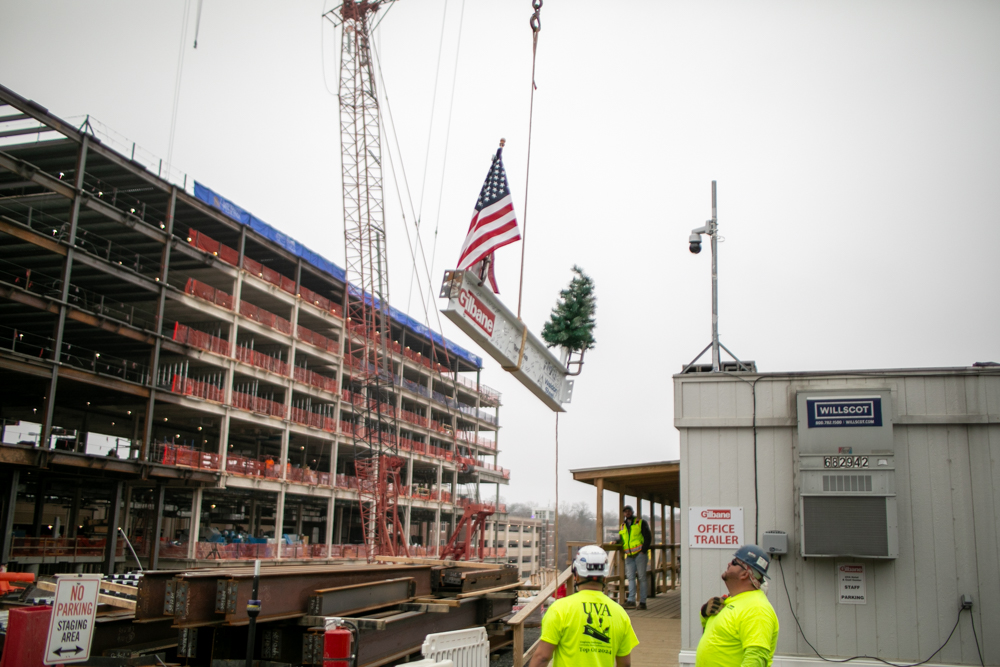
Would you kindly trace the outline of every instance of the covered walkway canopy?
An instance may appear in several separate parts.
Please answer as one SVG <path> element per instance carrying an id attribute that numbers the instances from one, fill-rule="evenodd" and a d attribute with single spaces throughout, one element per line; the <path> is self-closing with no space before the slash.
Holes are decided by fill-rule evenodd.
<path id="1" fill-rule="evenodd" d="M 622 518 L 626 495 L 636 498 L 636 515 L 646 517 L 655 526 L 655 505 L 660 504 L 660 516 L 665 536 L 667 521 L 666 507 L 672 507 L 669 517 L 671 543 L 674 541 L 674 510 L 679 503 L 680 491 L 680 461 L 666 461 L 629 465 L 571 470 L 574 480 L 593 485 L 596 489 L 596 540 L 601 544 L 604 540 L 604 507 L 603 498 L 605 490 L 619 493 L 619 522 Z M 648 512 L 643 511 L 643 501 L 649 502 Z"/>

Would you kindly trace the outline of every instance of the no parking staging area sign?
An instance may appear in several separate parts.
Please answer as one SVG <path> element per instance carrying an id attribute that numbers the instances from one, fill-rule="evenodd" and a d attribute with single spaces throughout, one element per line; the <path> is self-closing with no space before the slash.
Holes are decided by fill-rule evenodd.
<path id="1" fill-rule="evenodd" d="M 58 575 L 50 624 L 46 643 L 43 664 L 52 665 L 87 661 L 89 657 L 102 574 L 72 574 L 70 575 Z"/>

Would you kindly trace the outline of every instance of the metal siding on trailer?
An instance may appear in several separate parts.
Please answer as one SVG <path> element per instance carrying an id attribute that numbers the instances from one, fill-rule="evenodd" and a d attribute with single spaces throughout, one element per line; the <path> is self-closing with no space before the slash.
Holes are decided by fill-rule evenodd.
<path id="1" fill-rule="evenodd" d="M 988 414 L 986 402 L 986 396 L 983 390 L 984 386 L 983 382 L 983 378 L 977 377 L 965 377 L 966 409 L 969 414 Z"/>
<path id="2" fill-rule="evenodd" d="M 777 528 L 776 501 L 776 494 L 777 472 L 774 433 L 774 429 L 770 428 L 764 429 L 758 428 L 757 437 L 757 448 L 758 490 L 760 501 L 760 506 L 758 510 L 760 524 L 757 530 L 762 535 L 765 530 Z M 753 433 L 751 428 L 749 435 L 751 450 L 753 446 Z M 752 477 L 749 483 L 753 484 Z"/>
<path id="3" fill-rule="evenodd" d="M 946 404 L 945 406 L 946 414 L 953 415 L 962 415 L 968 413 L 967 406 L 967 398 L 965 388 L 965 378 L 948 377 L 944 379 L 945 398 Z"/>
<path id="4" fill-rule="evenodd" d="M 912 496 L 910 506 L 900 513 L 900 522 L 906 521 L 913 526 L 913 559 L 916 576 L 914 583 L 916 593 L 915 618 L 914 628 L 916 635 L 909 644 L 917 649 L 903 659 L 913 660 L 930 652 L 939 645 L 937 623 L 938 594 L 933 573 L 937 572 L 934 525 L 935 514 L 930 486 L 930 454 L 929 439 L 926 426 L 912 426 L 906 428 L 906 453 L 910 466 L 909 482 Z"/>
<path id="5" fill-rule="evenodd" d="M 719 414 L 732 418 L 736 418 L 738 407 L 736 397 L 737 387 L 737 383 L 721 383 L 714 383 L 715 389 L 716 400 L 718 404 Z"/>
<path id="6" fill-rule="evenodd" d="M 699 418 L 702 412 L 701 407 L 701 396 L 702 388 L 700 384 L 692 383 L 685 383 L 681 385 L 679 392 L 674 391 L 681 396 L 682 411 L 675 414 L 675 419 L 680 418 L 686 419 Z"/>
<path id="7" fill-rule="evenodd" d="M 721 504 L 723 488 L 723 479 L 736 480 L 735 475 L 722 469 L 719 435 L 719 429 L 701 429 L 699 433 L 700 464 L 702 481 L 700 498 L 705 502 L 699 501 L 695 505 Z M 710 597 L 719 594 L 716 584 L 719 561 L 717 551 L 699 549 L 699 558 L 687 560 L 699 560 L 700 570 L 695 590 L 699 591 L 695 599 L 698 606 Z M 700 624 L 694 631 L 700 635 Z M 686 532 L 684 536 L 685 542 L 690 539 Z M 698 645 L 696 637 L 694 646 Z M 714 391 L 709 393 L 710 399 Z"/>
<path id="8" fill-rule="evenodd" d="M 690 461 L 690 465 L 680 465 L 680 520 L 679 530 L 681 564 L 681 583 L 682 599 L 685 591 L 689 591 L 686 601 L 691 608 L 700 608 L 700 603 L 696 602 L 698 598 L 694 589 L 694 581 L 700 581 L 704 578 L 695 575 L 700 571 L 700 559 L 689 559 L 688 534 L 689 529 L 688 521 L 684 508 L 691 506 L 691 496 L 692 478 L 697 477 L 692 472 L 700 462 L 700 458 L 695 452 L 695 448 L 691 446 L 690 441 L 695 432 L 689 429 L 680 429 L 679 450 L 680 461 Z M 681 649 L 690 649 L 696 646 L 700 632 L 700 624 L 693 623 L 694 613 L 686 613 L 682 608 L 681 619 Z M 675 396 L 683 395 L 685 389 L 682 385 L 681 391 L 675 391 Z"/>
<path id="9" fill-rule="evenodd" d="M 1000 476 L 1000 376 L 960 376 L 931 371 L 925 376 L 904 373 L 850 378 L 797 377 L 789 379 L 764 377 L 757 385 L 757 420 L 791 417 L 789 427 L 758 427 L 758 477 L 760 532 L 772 528 L 788 530 L 790 555 L 781 563 L 806 636 L 826 655 L 868 654 L 899 661 L 924 660 L 944 642 L 957 618 L 959 593 L 974 595 L 974 614 L 986 664 L 997 664 L 1000 647 Z M 894 430 L 899 557 L 893 560 L 857 559 L 866 564 L 867 605 L 838 605 L 837 564 L 855 559 L 802 559 L 796 556 L 799 547 L 794 410 L 795 391 L 829 389 L 861 391 L 868 387 L 892 389 L 894 414 L 906 417 L 907 424 L 896 423 Z M 752 416 L 750 385 L 737 379 L 679 377 L 681 404 L 675 419 L 702 420 L 698 427 L 681 427 L 682 499 L 687 506 L 715 503 L 743 506 L 747 539 L 754 535 L 752 428 L 711 428 L 711 421 L 749 420 Z M 701 633 L 696 613 L 704 599 L 718 592 L 723 550 L 683 550 L 685 570 L 684 648 L 695 649 Z M 782 625 L 778 653 L 813 656 L 793 624 L 778 569 L 774 573 L 770 598 Z M 949 645 L 933 659 L 935 663 L 978 664 L 979 660 L 968 619 L 964 618 Z M 990 425 L 921 423 L 921 417 L 947 416 L 990 420 Z M 733 472 L 727 454 L 734 454 L 739 468 Z M 724 492 L 727 478 L 736 495 Z M 731 384 L 731 393 L 718 385 Z"/>
<path id="10" fill-rule="evenodd" d="M 794 553 L 796 531 L 795 524 L 797 517 L 794 505 L 795 501 L 793 447 L 793 428 L 769 429 L 772 454 L 774 458 L 775 481 L 771 498 L 773 509 L 774 523 L 770 526 L 762 525 L 762 529 L 771 529 L 784 530 L 788 536 L 790 553 Z M 779 633 L 779 646 L 783 652 L 798 653 L 800 642 L 781 582 L 779 569 L 771 572 L 770 599 L 778 615 L 780 627 L 786 629 Z M 792 587 L 796 586 L 796 565 L 784 574 L 790 578 Z M 786 557 L 782 557 L 781 568 L 794 561 Z M 808 647 L 803 644 L 800 650 L 809 651 Z"/>
<path id="11" fill-rule="evenodd" d="M 917 604 L 916 593 L 917 582 L 914 558 L 914 543 L 910 481 L 911 477 L 907 445 L 907 431 L 903 428 L 894 428 L 893 436 L 895 457 L 899 557 L 892 563 L 891 576 L 886 577 L 886 595 L 882 597 L 883 610 L 887 609 L 891 619 L 886 625 L 892 624 L 895 630 L 892 634 L 892 642 L 888 648 L 881 648 L 883 654 L 888 650 L 896 650 L 893 654 L 900 659 L 913 661 L 917 652 L 911 638 L 914 631 L 912 617 L 898 611 L 915 609 Z"/>
<path id="12" fill-rule="evenodd" d="M 926 426 L 930 480 L 929 484 L 931 497 L 933 536 L 933 547 L 935 554 L 935 569 L 928 571 L 937 593 L 936 642 L 928 647 L 926 642 L 921 645 L 931 651 L 944 642 L 957 617 L 958 597 L 956 577 L 957 562 L 955 553 L 958 546 L 954 528 L 955 513 L 952 506 L 951 471 L 952 463 L 948 456 L 948 427 Z M 946 662 L 960 662 L 961 650 L 953 640 L 939 653 L 939 658 Z"/>
<path id="13" fill-rule="evenodd" d="M 981 378 L 983 389 L 985 409 L 985 414 L 991 415 L 996 420 L 1000 415 L 1000 379 L 994 378 Z"/>
<path id="14" fill-rule="evenodd" d="M 752 429 L 725 429 L 720 434 L 723 443 L 723 450 L 730 461 L 737 483 L 723 498 L 723 506 L 736 507 L 743 507 L 743 523 L 744 541 L 749 542 L 754 539 L 755 532 L 758 528 L 756 524 L 754 501 L 755 490 L 754 485 L 754 458 Z M 722 550 L 731 557 L 736 549 L 727 548 Z"/>
<path id="15" fill-rule="evenodd" d="M 868 582 L 870 588 L 874 589 L 876 604 L 872 606 L 872 615 L 875 619 L 872 629 L 878 654 L 893 655 L 898 655 L 899 650 L 898 631 L 899 615 L 894 612 L 887 614 L 886 609 L 894 610 L 897 603 L 897 595 L 898 587 L 896 583 L 900 572 L 899 562 L 885 563 Z"/>
<path id="16" fill-rule="evenodd" d="M 906 391 L 904 397 L 905 403 L 901 404 L 901 409 L 897 409 L 897 414 L 916 415 L 922 415 L 929 414 L 927 406 L 925 387 L 925 379 L 922 377 L 906 378 L 902 381 Z"/>
<path id="17" fill-rule="evenodd" d="M 1000 532 L 1000 465 L 1000 438 L 996 437 L 996 430 L 978 426 L 970 428 L 970 473 L 976 545 L 978 586 L 973 596 L 973 617 L 978 623 L 979 637 L 985 660 L 991 664 L 1000 663 L 1000 585 Z"/>
<path id="18" fill-rule="evenodd" d="M 948 456 L 950 477 L 951 499 L 955 545 L 975 544 L 975 528 L 971 494 L 972 487 L 969 450 L 969 426 L 955 426 L 945 429 L 948 442 Z M 956 562 L 955 567 L 957 591 L 953 598 L 953 612 L 959 608 L 958 598 L 961 594 L 973 592 L 978 586 L 974 549 L 966 549 L 954 548 Z M 963 662 L 978 660 L 971 629 L 967 623 L 960 623 L 961 648 L 960 657 Z"/>
<path id="19" fill-rule="evenodd" d="M 855 615 L 853 631 L 856 638 L 856 653 L 866 655 L 879 655 L 880 640 L 878 630 L 878 590 L 877 581 L 884 578 L 892 578 L 892 564 L 881 561 L 861 561 L 866 563 L 866 605 L 837 605 L 841 606 L 853 606 Z M 839 579 L 836 583 L 839 596 Z"/>
<path id="20" fill-rule="evenodd" d="M 926 406 L 926 411 L 921 414 L 934 415 L 939 415 L 948 414 L 947 409 L 947 401 L 945 389 L 945 378 L 938 377 L 924 379 L 924 387 Z"/>

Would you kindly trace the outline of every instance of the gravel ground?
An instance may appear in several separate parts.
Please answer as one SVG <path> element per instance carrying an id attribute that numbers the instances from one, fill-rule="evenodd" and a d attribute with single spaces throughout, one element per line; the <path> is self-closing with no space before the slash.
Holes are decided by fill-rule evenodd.
<path id="1" fill-rule="evenodd" d="M 490 659 L 490 667 L 513 667 L 513 652 L 510 645 L 491 654 Z M 541 633 L 541 628 L 525 628 L 524 635 L 524 649 L 527 650 L 539 637 Z"/>

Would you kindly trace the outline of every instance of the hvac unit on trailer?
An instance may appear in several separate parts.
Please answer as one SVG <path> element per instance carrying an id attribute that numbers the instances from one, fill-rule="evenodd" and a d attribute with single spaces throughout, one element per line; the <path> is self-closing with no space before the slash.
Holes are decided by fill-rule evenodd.
<path id="1" fill-rule="evenodd" d="M 830 391 L 798 391 L 797 398 L 801 535 L 801 552 L 804 557 L 832 557 L 897 558 L 898 544 L 891 389 L 841 389 Z"/>

